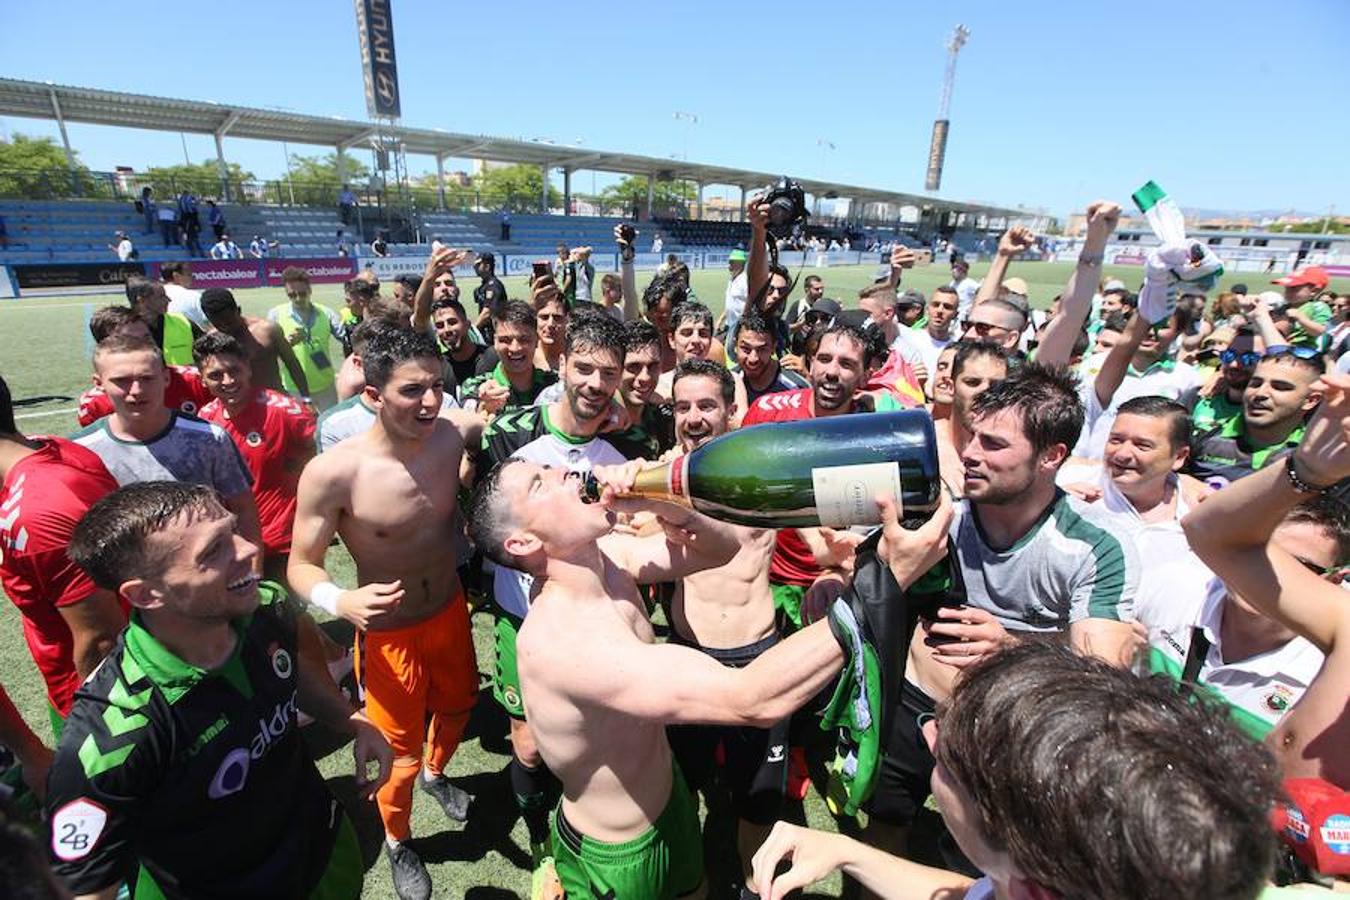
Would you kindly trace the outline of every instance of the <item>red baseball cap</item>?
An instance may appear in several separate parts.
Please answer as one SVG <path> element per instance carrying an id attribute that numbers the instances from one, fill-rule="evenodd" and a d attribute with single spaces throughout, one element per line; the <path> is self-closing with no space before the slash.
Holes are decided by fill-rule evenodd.
<path id="1" fill-rule="evenodd" d="M 1319 266 L 1309 266 L 1277 280 L 1272 281 L 1272 283 L 1288 287 L 1308 285 L 1321 289 L 1326 288 L 1329 282 L 1329 276 L 1325 269 Z"/>

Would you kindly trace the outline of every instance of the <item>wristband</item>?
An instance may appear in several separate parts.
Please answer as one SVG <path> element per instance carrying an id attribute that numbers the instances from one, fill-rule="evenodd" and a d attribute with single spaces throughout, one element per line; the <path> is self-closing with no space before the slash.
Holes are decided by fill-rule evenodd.
<path id="1" fill-rule="evenodd" d="M 337 600 L 344 591 L 331 581 L 324 581 L 315 586 L 312 590 L 310 596 L 310 602 L 315 606 L 333 616 L 337 616 Z"/>
<path id="2" fill-rule="evenodd" d="M 1104 253 L 1094 254 L 1079 254 L 1077 261 L 1078 265 L 1094 266 L 1103 264 L 1104 260 Z"/>
<path id="3" fill-rule="evenodd" d="M 1295 457 L 1291 454 L 1288 458 L 1286 465 L 1286 475 L 1289 482 L 1296 492 L 1310 494 L 1318 494 L 1335 485 L 1319 486 L 1306 481 L 1297 473 Z"/>

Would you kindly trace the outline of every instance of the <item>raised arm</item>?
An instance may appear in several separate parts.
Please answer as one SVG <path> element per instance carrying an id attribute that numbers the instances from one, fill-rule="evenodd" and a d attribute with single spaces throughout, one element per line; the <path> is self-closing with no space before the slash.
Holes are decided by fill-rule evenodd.
<path id="1" fill-rule="evenodd" d="M 1048 365 L 1066 365 L 1071 357 L 1073 346 L 1091 312 L 1092 300 L 1101 276 L 1105 244 L 1117 226 L 1121 211 L 1119 205 L 1102 199 L 1087 207 L 1087 233 L 1075 270 L 1071 273 L 1061 298 L 1060 312 L 1046 327 L 1036 353 L 1036 362 Z"/>
<path id="2" fill-rule="evenodd" d="M 472 257 L 472 251 L 442 247 L 429 257 L 419 288 L 414 297 L 413 310 L 410 320 L 413 329 L 420 332 L 428 329 L 431 322 L 431 306 L 434 293 L 435 280 Z"/>
<path id="3" fill-rule="evenodd" d="M 1035 237 L 1031 230 L 1021 226 L 1013 226 L 1000 237 L 997 251 L 973 301 L 973 305 L 998 297 L 1001 286 L 1005 278 L 1008 267 L 1013 257 L 1035 245 Z"/>
<path id="4" fill-rule="evenodd" d="M 1297 704 L 1282 719 L 1266 740 L 1288 777 L 1319 777 L 1340 785 L 1350 780 L 1350 764 L 1343 749 L 1350 741 L 1347 687 L 1350 683 L 1350 609 L 1344 590 L 1307 570 L 1300 562 L 1269 540 L 1287 511 L 1313 494 L 1297 489 L 1288 475 L 1290 465 L 1300 483 L 1324 488 L 1350 476 L 1350 375 L 1331 374 L 1321 382 L 1326 396 L 1297 451 L 1281 463 L 1270 465 L 1214 493 L 1187 515 L 1182 524 L 1193 551 L 1235 592 L 1250 604 L 1316 645 L 1326 656 L 1321 669 Z"/>
<path id="5" fill-rule="evenodd" d="M 748 250 L 747 275 L 747 289 L 748 305 L 759 308 L 767 294 L 770 278 L 768 249 L 766 241 L 772 239 L 768 234 L 769 205 L 760 197 L 756 197 L 747 204 L 747 215 L 751 228 L 751 238 Z"/>
<path id="6" fill-rule="evenodd" d="M 901 282 L 904 269 L 912 268 L 915 264 L 917 257 L 914 251 L 898 242 L 891 252 L 889 262 L 889 271 L 887 283 L 892 288 L 898 288 Z"/>
<path id="7" fill-rule="evenodd" d="M 1259 334 L 1267 351 L 1274 347 L 1288 345 L 1288 339 L 1278 331 L 1275 325 L 1268 304 L 1258 296 L 1247 316 Z"/>
<path id="8" fill-rule="evenodd" d="M 1094 390 L 1100 406 L 1104 409 L 1109 406 L 1112 398 L 1125 379 L 1131 359 L 1150 329 L 1151 325 L 1142 314 L 1135 313 L 1130 319 L 1125 330 L 1120 339 L 1108 352 L 1094 382 Z"/>
<path id="9" fill-rule="evenodd" d="M 622 235 L 622 226 L 615 226 L 614 233 L 620 256 L 620 277 L 623 300 L 623 314 L 625 322 L 639 319 L 639 301 L 636 285 L 635 267 L 634 263 L 636 250 L 634 243 L 625 240 Z M 635 230 L 634 242 L 638 234 Z"/>

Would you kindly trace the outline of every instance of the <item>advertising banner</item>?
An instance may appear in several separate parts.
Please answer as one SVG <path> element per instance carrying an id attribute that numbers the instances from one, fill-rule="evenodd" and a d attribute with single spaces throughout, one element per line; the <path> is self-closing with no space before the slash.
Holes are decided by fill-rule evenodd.
<path id="1" fill-rule="evenodd" d="M 368 113 L 372 117 L 397 119 L 402 115 L 398 84 L 390 0 L 355 0 L 355 9 Z"/>
<path id="2" fill-rule="evenodd" d="M 114 262 L 103 263 L 73 263 L 19 264 L 12 267 L 20 289 L 118 285 L 124 283 L 130 275 L 146 275 L 146 266 L 138 262 Z"/>
<path id="3" fill-rule="evenodd" d="M 263 285 L 260 261 L 255 259 L 241 260 L 194 260 L 189 262 L 195 288 L 200 290 L 211 287 L 234 288 L 258 287 Z M 153 279 L 160 280 L 160 263 L 150 263 L 150 274 Z"/>
<path id="4" fill-rule="evenodd" d="M 329 258 L 285 258 L 264 260 L 264 286 L 282 287 L 282 274 L 285 269 L 293 266 L 305 269 L 312 283 L 342 283 L 357 275 L 356 260 L 351 257 L 333 257 Z M 194 264 L 194 279 L 196 269 Z"/>
<path id="5" fill-rule="evenodd" d="M 412 275 L 420 277 L 424 273 L 427 263 L 427 256 L 392 256 L 390 257 L 362 257 L 360 261 L 360 269 L 372 271 L 382 282 L 390 280 L 402 275 Z M 474 274 L 472 264 L 468 263 L 455 268 L 454 273 L 457 279 L 470 277 Z"/>

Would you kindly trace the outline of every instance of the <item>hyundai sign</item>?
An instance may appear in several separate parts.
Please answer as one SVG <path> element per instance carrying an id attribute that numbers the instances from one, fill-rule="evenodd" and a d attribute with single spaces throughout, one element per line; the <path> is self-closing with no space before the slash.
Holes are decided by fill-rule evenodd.
<path id="1" fill-rule="evenodd" d="M 368 113 L 372 117 L 399 118 L 401 114 L 391 13 L 390 0 L 354 0 L 356 14 Z"/>

